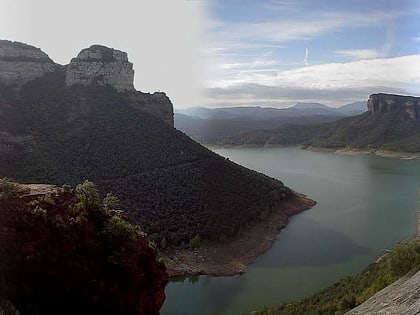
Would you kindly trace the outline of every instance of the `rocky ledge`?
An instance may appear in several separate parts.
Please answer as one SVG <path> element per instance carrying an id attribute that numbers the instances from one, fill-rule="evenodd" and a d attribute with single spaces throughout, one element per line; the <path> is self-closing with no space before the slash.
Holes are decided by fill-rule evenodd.
<path id="1" fill-rule="evenodd" d="M 74 190 L 67 186 L 60 187 L 34 184 L 28 185 L 19 185 L 0 178 L 0 314 L 16 314 L 9 311 L 16 307 L 24 314 L 60 314 L 67 315 L 79 313 L 111 315 L 118 314 L 149 315 L 158 315 L 165 298 L 164 290 L 167 280 L 167 276 L 164 266 L 156 260 L 156 252 L 150 245 L 144 234 L 136 227 L 126 221 L 124 212 L 118 209 L 115 198 L 99 200 L 99 193 L 91 182 L 86 182 L 77 186 Z"/>

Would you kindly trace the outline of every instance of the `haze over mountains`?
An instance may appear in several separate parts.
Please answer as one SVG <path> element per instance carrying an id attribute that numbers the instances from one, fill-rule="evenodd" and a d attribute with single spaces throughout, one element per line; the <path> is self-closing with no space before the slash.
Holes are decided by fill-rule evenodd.
<path id="1" fill-rule="evenodd" d="M 372 94 L 367 102 L 367 112 L 356 116 L 343 118 L 334 122 L 307 126 L 291 125 L 270 130 L 260 130 L 242 133 L 236 136 L 220 139 L 220 144 L 231 145 L 255 145 L 259 146 L 270 145 L 297 145 L 333 148 L 344 148 L 348 147 L 360 149 L 370 149 L 374 150 L 383 149 L 397 151 L 420 152 L 420 98 L 416 97 L 387 94 Z"/>
<path id="2" fill-rule="evenodd" d="M 355 102 L 353 103 L 344 105 L 338 108 L 332 108 L 322 104 L 316 103 L 298 103 L 289 108 L 251 107 L 235 107 L 211 109 L 203 107 L 196 107 L 184 109 L 177 109 L 174 116 L 175 123 L 175 127 L 197 140 L 206 143 L 212 143 L 216 142 L 218 138 L 223 137 L 232 136 L 241 132 L 260 129 L 271 129 L 290 124 L 307 125 L 334 121 L 347 116 L 357 115 L 367 110 L 364 102 Z"/>

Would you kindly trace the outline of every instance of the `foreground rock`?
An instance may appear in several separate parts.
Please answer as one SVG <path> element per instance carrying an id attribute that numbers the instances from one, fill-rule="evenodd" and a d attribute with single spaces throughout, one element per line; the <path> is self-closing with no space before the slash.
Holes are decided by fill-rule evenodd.
<path id="1" fill-rule="evenodd" d="M 405 276 L 377 293 L 361 305 L 346 313 L 346 315 L 411 315 L 420 314 L 420 271 L 411 276 Z"/>
<path id="2" fill-rule="evenodd" d="M 164 290 L 167 280 L 167 276 L 164 266 L 156 260 L 156 251 L 150 247 L 144 234 L 124 219 L 124 214 L 109 207 L 117 205 L 115 199 L 109 198 L 101 202 L 97 191 L 92 183 L 86 182 L 72 190 L 67 187 L 62 188 L 46 185 L 20 185 L 0 180 L 0 315 L 2 307 L 7 314 L 16 307 L 22 315 L 77 314 L 97 314 L 158 315 L 165 298 Z"/>

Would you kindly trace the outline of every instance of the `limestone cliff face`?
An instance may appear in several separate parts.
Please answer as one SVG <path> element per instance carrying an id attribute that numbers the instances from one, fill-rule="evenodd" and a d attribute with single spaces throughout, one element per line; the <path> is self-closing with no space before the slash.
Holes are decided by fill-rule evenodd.
<path id="1" fill-rule="evenodd" d="M 92 83 L 96 83 L 102 85 L 110 85 L 119 91 L 134 90 L 133 82 L 134 80 L 134 75 L 133 64 L 128 61 L 127 53 L 100 45 L 95 45 L 82 50 L 77 57 L 72 59 L 70 63 L 67 67 L 66 80 L 66 84 L 69 86 L 76 84 L 88 85 Z"/>
<path id="2" fill-rule="evenodd" d="M 405 113 L 413 120 L 420 120 L 420 97 L 404 96 L 400 95 L 386 94 L 379 93 L 381 94 L 372 94 L 369 98 L 367 104 L 368 110 L 374 117 L 380 113 L 383 113 L 393 111 L 397 111 Z"/>
<path id="3" fill-rule="evenodd" d="M 165 93 L 159 92 L 153 94 L 136 91 L 133 84 L 134 80 L 134 74 L 133 65 L 128 59 L 127 53 L 100 45 L 94 45 L 81 51 L 67 66 L 62 66 L 55 63 L 40 49 L 26 44 L 4 40 L 0 40 L 0 96 L 0 151 L 10 150 L 10 145 L 6 145 L 2 139 L 9 136 L 3 133 L 1 120 L 3 114 L 10 109 L 12 101 L 6 99 L 5 95 L 10 94 L 7 90 L 14 90 L 19 92 L 24 84 L 37 79 L 42 79 L 49 73 L 65 71 L 64 86 L 69 87 L 76 85 L 88 87 L 92 85 L 110 86 L 122 94 L 124 99 L 132 106 L 142 111 L 150 114 L 173 126 L 173 105 Z M 38 85 L 42 86 L 44 83 L 38 81 Z"/>
<path id="4" fill-rule="evenodd" d="M 40 50 L 40 49 L 26 44 L 4 40 L 0 40 L 0 83 L 1 83 L 7 86 L 14 86 L 18 87 L 30 81 L 43 76 L 47 73 L 55 71 L 58 66 L 49 58 L 47 54 Z"/>

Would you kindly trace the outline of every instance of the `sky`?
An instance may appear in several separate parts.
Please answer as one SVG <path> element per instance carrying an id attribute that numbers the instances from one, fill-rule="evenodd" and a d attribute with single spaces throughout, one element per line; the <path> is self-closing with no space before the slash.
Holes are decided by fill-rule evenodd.
<path id="1" fill-rule="evenodd" d="M 57 63 L 66 64 L 82 49 L 96 43 L 126 51 L 135 68 L 135 87 L 142 92 L 165 91 L 176 108 L 198 106 L 217 107 L 238 106 L 256 106 L 287 107 L 299 102 L 319 102 L 333 107 L 356 101 L 365 101 L 370 94 L 379 92 L 420 95 L 420 2 L 416 0 L 350 0 L 346 1 L 326 0 L 123 0 L 117 1 L 81 0 L 0 0 L 0 38 L 24 42 L 41 48 Z"/>
<path id="2" fill-rule="evenodd" d="M 247 1 L 214 0 L 208 2 L 209 18 L 206 30 L 208 41 L 204 54 L 210 61 L 211 68 L 206 71 L 205 93 L 209 107 L 242 105 L 259 106 L 286 107 L 298 102 L 319 102 L 334 107 L 348 103 L 367 100 L 370 94 L 380 92 L 420 95 L 420 1 L 392 0 L 358 1 L 312 0 L 275 0 Z"/>
<path id="3" fill-rule="evenodd" d="M 203 3 L 199 1 L 171 0 L 121 0 L 115 1 L 99 0 L 0 0 L 0 38 L 27 43 L 40 48 L 59 64 L 67 64 L 83 49 L 95 44 L 100 44 L 127 52 L 130 61 L 134 63 L 136 89 L 145 92 L 165 91 L 175 105 L 179 107 L 191 106 L 201 103 L 202 83 L 200 43 L 202 35 L 202 16 L 205 12 Z"/>

